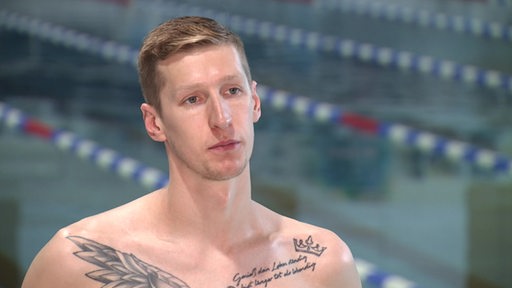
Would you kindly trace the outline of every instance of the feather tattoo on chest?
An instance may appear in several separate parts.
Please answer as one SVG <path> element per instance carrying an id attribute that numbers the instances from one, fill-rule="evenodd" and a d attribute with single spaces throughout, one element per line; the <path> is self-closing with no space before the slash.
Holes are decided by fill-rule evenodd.
<path id="1" fill-rule="evenodd" d="M 107 246 L 86 238 L 78 236 L 71 236 L 66 237 L 82 250 L 73 253 L 74 255 L 83 260 L 99 267 L 99 269 L 85 274 L 89 278 L 104 284 L 102 287 L 116 287 L 157 288 L 190 288 L 187 284 L 175 276 L 140 260 L 135 255 L 119 251 Z"/>

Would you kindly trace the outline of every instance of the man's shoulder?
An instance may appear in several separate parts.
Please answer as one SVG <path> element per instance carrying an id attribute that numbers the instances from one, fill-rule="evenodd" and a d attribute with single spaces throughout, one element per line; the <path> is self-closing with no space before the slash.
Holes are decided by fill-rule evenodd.
<path id="1" fill-rule="evenodd" d="M 31 264 L 28 270 L 23 283 L 23 288 L 42 287 L 69 287 L 74 286 L 87 287 L 86 283 L 80 283 L 84 279 L 82 271 L 86 271 L 86 267 L 76 259 L 74 255 L 77 247 L 67 238 L 70 236 L 68 230 L 64 228 L 54 235 L 38 253 Z M 77 283 L 82 285 L 77 285 Z"/>
<path id="2" fill-rule="evenodd" d="M 126 216 L 132 214 L 137 204 L 137 199 L 136 201 L 87 217 L 60 229 L 44 246 L 38 253 L 32 262 L 26 274 L 22 288 L 41 287 L 86 287 L 91 282 L 86 282 L 81 285 L 76 285 L 82 281 L 86 281 L 88 277 L 83 277 L 91 268 L 87 261 L 80 261 L 80 257 L 85 254 L 88 248 L 94 246 L 89 239 L 93 239 L 109 245 L 113 245 L 117 243 L 120 233 L 127 230 L 131 222 Z"/>
<path id="3" fill-rule="evenodd" d="M 291 219 L 287 221 L 283 234 L 287 238 L 293 239 L 293 248 L 296 253 L 307 257 L 308 261 L 314 261 L 315 265 L 314 281 L 325 284 L 321 287 L 361 287 L 359 276 L 357 272 L 354 259 L 351 250 L 344 240 L 331 230 Z"/>
<path id="4" fill-rule="evenodd" d="M 336 233 L 331 230 L 315 225 L 304 222 L 294 219 L 282 216 L 283 220 L 282 223 L 282 233 L 291 237 L 296 238 L 312 238 L 330 245 L 334 245 L 339 248 L 348 248 L 345 243 Z"/>
<path id="5" fill-rule="evenodd" d="M 142 215 L 143 211 L 148 209 L 147 202 L 146 200 L 151 193 L 127 203 L 93 215 L 84 218 L 61 229 L 57 235 L 81 235 L 92 238 L 102 238 L 119 233 L 128 229 L 132 230 L 135 228 L 134 225 L 138 225 Z"/>

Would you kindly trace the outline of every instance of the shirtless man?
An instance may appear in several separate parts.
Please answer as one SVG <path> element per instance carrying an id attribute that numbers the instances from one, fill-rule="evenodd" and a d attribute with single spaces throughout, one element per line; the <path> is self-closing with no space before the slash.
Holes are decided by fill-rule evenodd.
<path id="1" fill-rule="evenodd" d="M 351 251 L 343 241 L 332 232 L 279 215 L 252 200 L 249 161 L 252 152 L 254 135 L 253 125 L 261 116 L 260 100 L 256 90 L 256 82 L 252 81 L 243 45 L 238 37 L 211 19 L 196 17 L 182 17 L 164 23 L 151 32 L 145 40 L 139 56 L 139 77 L 146 102 L 140 106 L 147 134 L 155 141 L 163 142 L 168 158 L 170 182 L 167 186 L 120 207 L 82 220 L 60 230 L 36 256 L 24 279 L 22 288 L 95 287 L 208 287 L 231 288 L 262 287 L 317 287 L 356 288 L 361 286 Z"/>

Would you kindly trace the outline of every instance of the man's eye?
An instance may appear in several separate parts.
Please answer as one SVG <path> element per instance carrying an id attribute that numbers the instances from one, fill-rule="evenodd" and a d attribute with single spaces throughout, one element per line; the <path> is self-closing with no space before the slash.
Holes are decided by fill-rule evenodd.
<path id="1" fill-rule="evenodd" d="M 198 98 L 197 96 L 193 96 L 188 98 L 184 101 L 189 104 L 194 104 L 198 102 Z"/>
<path id="2" fill-rule="evenodd" d="M 235 95 L 239 93 L 240 93 L 241 90 L 238 88 L 230 88 L 229 90 L 228 88 L 228 93 L 231 95 Z"/>

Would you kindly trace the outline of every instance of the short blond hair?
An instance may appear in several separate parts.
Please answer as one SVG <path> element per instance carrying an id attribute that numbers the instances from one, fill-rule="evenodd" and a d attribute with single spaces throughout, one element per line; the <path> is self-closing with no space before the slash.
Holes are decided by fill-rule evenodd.
<path id="1" fill-rule="evenodd" d="M 162 61 L 173 55 L 202 47 L 222 45 L 233 45 L 238 52 L 242 62 L 243 68 L 248 80 L 251 81 L 251 75 L 243 43 L 239 36 L 229 30 L 225 27 L 214 20 L 209 18 L 194 16 L 187 16 L 173 19 L 172 19 L 161 24 L 151 31 L 145 38 L 139 53 L 138 64 L 138 72 L 142 93 L 146 102 L 152 106 L 160 113 L 161 111 L 161 103 L 159 95 L 161 89 L 164 83 L 164 79 L 159 74 L 156 68 L 159 61 Z"/>

